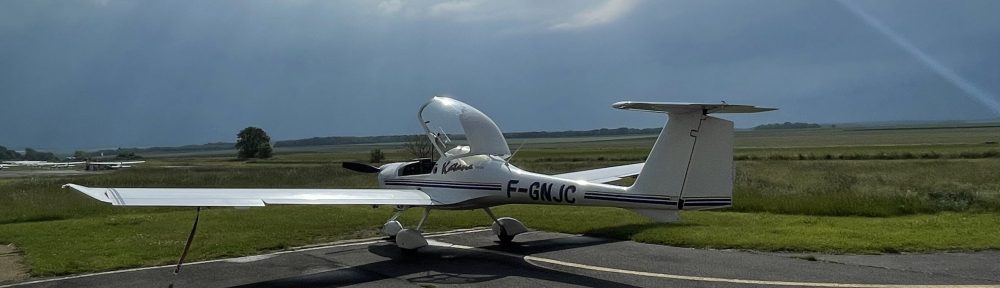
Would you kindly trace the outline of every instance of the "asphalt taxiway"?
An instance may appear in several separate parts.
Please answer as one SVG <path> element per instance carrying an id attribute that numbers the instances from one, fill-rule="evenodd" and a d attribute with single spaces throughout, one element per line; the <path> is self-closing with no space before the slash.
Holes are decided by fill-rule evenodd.
<path id="1" fill-rule="evenodd" d="M 448 232 L 428 237 L 432 245 L 412 254 L 403 252 L 391 243 L 381 239 L 370 239 L 305 248 L 268 254 L 187 264 L 179 275 L 172 275 L 173 267 L 156 267 L 47 279 L 38 279 L 11 285 L 17 287 L 334 287 L 346 286 L 367 287 L 427 287 L 450 286 L 507 287 L 786 287 L 921 287 L 965 285 L 980 287 L 1000 287 L 1000 252 L 879 255 L 812 255 L 808 257 L 792 254 L 682 248 L 540 231 L 519 235 L 513 245 L 500 245 L 490 230 L 477 229 Z"/>

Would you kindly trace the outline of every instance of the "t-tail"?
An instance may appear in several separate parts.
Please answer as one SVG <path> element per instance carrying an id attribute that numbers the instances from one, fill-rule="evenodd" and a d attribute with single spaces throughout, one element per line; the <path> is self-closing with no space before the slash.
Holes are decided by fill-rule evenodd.
<path id="1" fill-rule="evenodd" d="M 718 209 L 732 206 L 733 184 L 735 171 L 733 161 L 734 126 L 732 121 L 709 116 L 713 113 L 752 113 L 776 110 L 775 108 L 763 108 L 745 105 L 680 103 L 636 102 L 627 101 L 615 103 L 613 108 L 664 113 L 668 115 L 667 123 L 657 139 L 642 169 L 633 185 L 627 189 L 627 193 L 667 196 L 677 204 L 677 210 Z M 677 211 L 651 210 L 636 209 L 635 211 L 659 222 L 672 222 L 678 220 Z"/>

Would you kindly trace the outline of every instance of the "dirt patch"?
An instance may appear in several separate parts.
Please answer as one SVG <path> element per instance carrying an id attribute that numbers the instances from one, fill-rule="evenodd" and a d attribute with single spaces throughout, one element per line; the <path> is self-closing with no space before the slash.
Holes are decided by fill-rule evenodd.
<path id="1" fill-rule="evenodd" d="M 11 282 L 29 278 L 27 267 L 24 266 L 21 254 L 13 244 L 8 245 L 0 245 L 0 283 Z"/>

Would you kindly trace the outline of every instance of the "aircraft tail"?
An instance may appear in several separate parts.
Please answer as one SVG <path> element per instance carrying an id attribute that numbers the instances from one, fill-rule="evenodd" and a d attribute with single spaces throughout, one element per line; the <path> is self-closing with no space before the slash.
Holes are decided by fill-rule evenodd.
<path id="1" fill-rule="evenodd" d="M 761 108 L 743 105 L 676 103 L 627 102 L 614 103 L 614 108 L 664 113 L 668 114 L 668 121 L 655 143 L 634 184 L 627 189 L 628 193 L 667 196 L 677 204 L 677 210 L 707 209 L 730 207 L 732 203 L 734 173 L 733 158 L 734 129 L 733 122 L 707 115 L 713 113 L 750 113 L 776 110 L 772 108 Z M 642 210 L 637 212 L 662 221 L 677 220 L 676 214 L 657 216 L 654 211 Z"/>

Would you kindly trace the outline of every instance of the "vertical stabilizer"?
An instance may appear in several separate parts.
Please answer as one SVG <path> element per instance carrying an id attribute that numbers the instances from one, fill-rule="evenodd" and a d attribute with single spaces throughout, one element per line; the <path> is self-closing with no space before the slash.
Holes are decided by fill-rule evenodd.
<path id="1" fill-rule="evenodd" d="M 733 157 L 734 129 L 733 122 L 707 115 L 711 113 L 748 113 L 768 111 L 776 109 L 741 105 L 713 104 L 624 102 L 614 104 L 614 108 L 668 113 L 668 121 L 655 143 L 635 183 L 627 189 L 629 193 L 668 196 L 677 204 L 677 209 L 701 209 L 722 208 L 731 206 L 734 174 Z M 644 211 L 646 215 L 652 212 Z"/>

